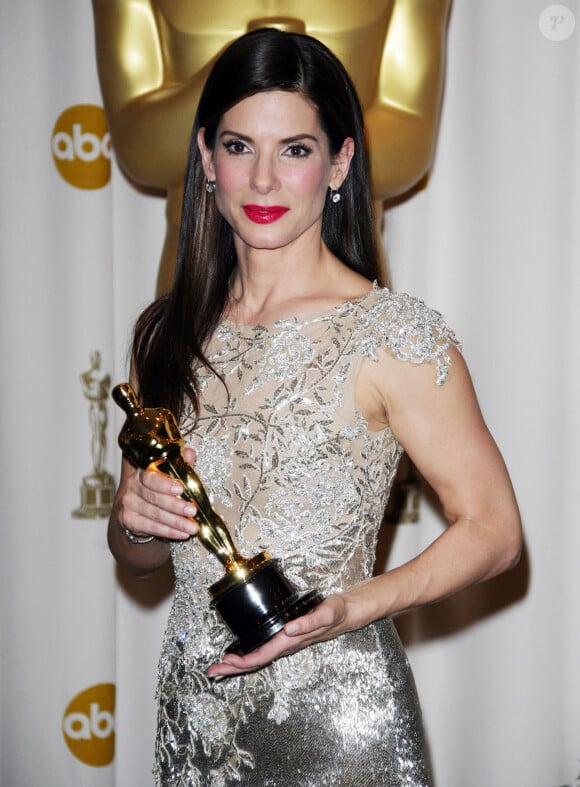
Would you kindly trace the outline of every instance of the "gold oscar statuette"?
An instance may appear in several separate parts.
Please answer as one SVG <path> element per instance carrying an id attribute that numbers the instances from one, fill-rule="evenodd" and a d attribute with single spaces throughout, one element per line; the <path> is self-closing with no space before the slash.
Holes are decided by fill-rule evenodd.
<path id="1" fill-rule="evenodd" d="M 225 522 L 214 509 L 199 477 L 193 467 L 183 457 L 184 442 L 173 414 L 168 408 L 142 408 L 130 384 L 124 382 L 113 389 L 112 394 L 115 401 L 126 413 L 126 421 L 119 434 L 118 441 L 125 456 L 134 466 L 163 473 L 181 482 L 184 488 L 181 497 L 194 503 L 199 510 L 194 518 L 199 525 L 198 537 L 203 546 L 219 560 L 225 569 L 225 576 L 208 588 L 213 606 L 236 637 L 226 651 L 242 655 L 255 649 L 275 635 L 289 621 L 313 609 L 323 599 L 317 591 L 298 592 L 283 574 L 276 561 L 265 550 L 249 558 L 242 556 L 235 547 Z"/>

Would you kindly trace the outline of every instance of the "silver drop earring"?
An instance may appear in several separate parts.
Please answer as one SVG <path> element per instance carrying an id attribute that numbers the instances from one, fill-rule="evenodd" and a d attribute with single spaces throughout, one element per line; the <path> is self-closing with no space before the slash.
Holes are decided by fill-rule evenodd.
<path id="1" fill-rule="evenodd" d="M 205 187 L 207 192 L 211 194 L 215 192 L 216 190 L 216 185 L 215 181 L 210 181 L 209 178 L 206 182 L 206 186 Z"/>
<path id="2" fill-rule="evenodd" d="M 341 200 L 341 194 L 337 191 L 330 188 L 330 198 L 333 203 L 336 204 Z"/>

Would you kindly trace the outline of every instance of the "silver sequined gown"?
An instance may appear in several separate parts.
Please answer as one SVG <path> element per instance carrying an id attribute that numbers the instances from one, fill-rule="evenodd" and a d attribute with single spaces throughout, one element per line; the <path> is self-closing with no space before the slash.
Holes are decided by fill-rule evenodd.
<path id="1" fill-rule="evenodd" d="M 412 297 L 392 293 L 375 286 L 367 295 L 306 319 L 286 319 L 267 326 L 240 326 L 224 320 L 213 336 L 208 349 L 211 362 L 228 384 L 229 402 L 222 382 L 206 370 L 201 374 L 202 410 L 196 425 L 187 417 L 181 427 L 197 452 L 196 468 L 216 508 L 226 521 L 241 553 L 249 557 L 264 548 L 281 560 L 283 570 L 299 589 L 318 588 L 323 595 L 343 591 L 372 575 L 377 534 L 402 449 L 388 429 L 372 433 L 355 407 L 355 382 L 363 361 L 383 347 L 403 362 L 433 362 L 434 381 L 443 385 L 449 362 L 447 351 L 454 338 L 440 315 Z M 221 787 L 225 785 L 295 787 L 425 786 L 431 784 L 414 681 L 392 622 L 388 619 L 298 652 L 254 673 L 212 683 L 204 673 L 233 638 L 209 605 L 207 587 L 223 576 L 223 567 L 193 538 L 171 547 L 177 586 L 161 655 L 158 694 L 159 709 L 155 777 L 162 787 Z"/>

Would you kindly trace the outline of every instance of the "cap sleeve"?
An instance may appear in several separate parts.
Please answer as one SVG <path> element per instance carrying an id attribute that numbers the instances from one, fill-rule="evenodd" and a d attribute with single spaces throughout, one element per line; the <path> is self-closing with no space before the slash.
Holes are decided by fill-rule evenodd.
<path id="1" fill-rule="evenodd" d="M 460 348 L 460 344 L 453 331 L 439 312 L 429 307 L 419 299 L 404 293 L 393 293 L 388 290 L 378 290 L 378 296 L 368 313 L 367 331 L 363 339 L 363 353 L 377 361 L 377 351 L 382 348 L 387 350 L 397 359 L 417 364 L 428 362 L 434 363 L 436 370 L 436 383 L 440 386 L 444 384 L 447 378 L 451 361 L 448 350 L 453 346 Z"/>

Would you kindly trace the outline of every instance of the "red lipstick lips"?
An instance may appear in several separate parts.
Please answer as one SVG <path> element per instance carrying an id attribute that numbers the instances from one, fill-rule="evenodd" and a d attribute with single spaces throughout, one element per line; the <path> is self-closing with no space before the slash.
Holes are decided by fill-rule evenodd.
<path id="1" fill-rule="evenodd" d="M 279 206 L 243 205 L 243 209 L 249 219 L 255 223 L 260 224 L 268 224 L 276 221 L 284 215 L 290 208 Z"/>

